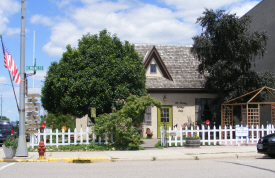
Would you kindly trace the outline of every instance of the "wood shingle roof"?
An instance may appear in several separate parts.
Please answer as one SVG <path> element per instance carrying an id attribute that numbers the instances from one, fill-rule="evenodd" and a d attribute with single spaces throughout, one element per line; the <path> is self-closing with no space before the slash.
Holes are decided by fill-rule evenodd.
<path id="1" fill-rule="evenodd" d="M 190 53 L 191 46 L 183 45 L 135 45 L 135 49 L 140 55 L 144 57 L 145 68 L 149 67 L 147 66 L 146 61 L 148 62 L 150 55 L 149 55 L 152 50 L 156 49 L 161 59 L 154 59 L 157 60 L 162 60 L 164 66 L 167 70 L 172 79 L 167 78 L 158 76 L 154 77 L 146 77 L 146 88 L 151 89 L 191 89 L 189 90 L 196 89 L 204 89 L 203 86 L 204 78 L 199 73 L 197 69 L 200 62 Z"/>

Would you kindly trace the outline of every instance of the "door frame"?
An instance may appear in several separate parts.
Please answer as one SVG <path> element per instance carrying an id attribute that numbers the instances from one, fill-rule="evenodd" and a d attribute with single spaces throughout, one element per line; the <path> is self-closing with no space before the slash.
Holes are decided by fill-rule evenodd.
<path id="1" fill-rule="evenodd" d="M 169 110 L 169 121 L 168 123 L 170 124 L 167 124 L 168 129 L 170 125 L 172 129 L 173 123 L 173 106 L 171 105 L 163 105 L 162 108 L 168 108 Z M 157 138 L 161 138 L 160 130 L 160 126 L 164 125 L 162 123 L 159 127 L 159 120 L 161 120 L 161 112 L 159 107 L 157 110 Z"/>

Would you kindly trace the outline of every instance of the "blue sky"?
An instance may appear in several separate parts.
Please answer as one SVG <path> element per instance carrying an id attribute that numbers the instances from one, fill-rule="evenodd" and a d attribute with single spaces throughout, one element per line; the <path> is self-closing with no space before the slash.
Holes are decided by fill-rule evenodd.
<path id="1" fill-rule="evenodd" d="M 35 30 L 35 55 L 37 66 L 44 66 L 44 71 L 38 71 L 34 78 L 34 90 L 33 87 L 33 80 L 30 76 L 28 80 L 29 93 L 40 93 L 47 70 L 51 63 L 60 59 L 68 43 L 77 48 L 77 42 L 83 35 L 88 33 L 95 34 L 106 28 L 112 34 L 116 33 L 122 41 L 126 40 L 134 44 L 168 44 L 193 45 L 192 37 L 201 33 L 201 28 L 195 23 L 197 18 L 202 15 L 204 8 L 221 9 L 227 10 L 240 16 L 243 15 L 260 2 L 260 0 L 120 0 L 116 1 L 100 0 L 26 0 L 26 35 L 25 66 L 33 66 L 33 34 Z M 21 0 L 0 0 L 0 34 L 2 34 L 4 42 L 13 57 L 18 69 L 20 69 L 20 50 Z M 4 66 L 3 52 L 0 52 L 0 95 L 2 95 L 2 115 L 7 117 L 14 121 L 19 120 L 19 116 L 10 81 L 7 69 Z M 19 98 L 19 85 L 14 84 L 18 100 Z M 44 114 L 43 109 L 39 114 Z M 32 71 L 26 71 L 28 74 Z"/>

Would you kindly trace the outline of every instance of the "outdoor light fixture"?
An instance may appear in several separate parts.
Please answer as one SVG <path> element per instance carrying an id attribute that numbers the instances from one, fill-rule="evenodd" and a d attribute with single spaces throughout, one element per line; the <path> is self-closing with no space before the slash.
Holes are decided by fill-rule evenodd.
<path id="1" fill-rule="evenodd" d="M 164 94 L 163 100 L 166 101 L 166 96 Z"/>

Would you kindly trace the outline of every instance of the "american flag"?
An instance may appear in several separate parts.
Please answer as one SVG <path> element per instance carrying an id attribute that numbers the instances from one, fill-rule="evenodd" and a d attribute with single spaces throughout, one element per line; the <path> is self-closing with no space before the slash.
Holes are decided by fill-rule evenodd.
<path id="1" fill-rule="evenodd" d="M 3 47 L 4 61 L 4 65 L 11 73 L 13 77 L 13 81 L 18 84 L 21 84 L 21 79 L 17 68 L 11 55 L 6 47 L 3 42 L 2 37 L 1 35 L 2 47 Z"/>

